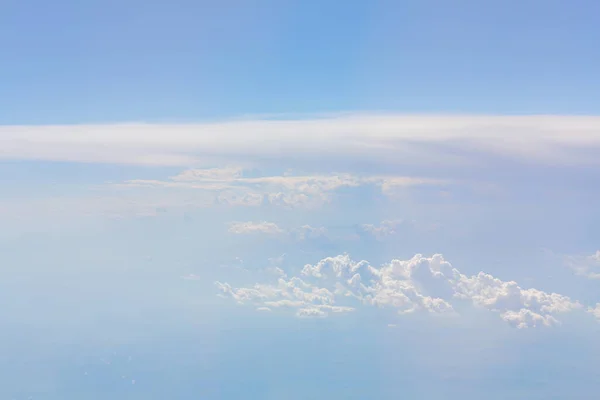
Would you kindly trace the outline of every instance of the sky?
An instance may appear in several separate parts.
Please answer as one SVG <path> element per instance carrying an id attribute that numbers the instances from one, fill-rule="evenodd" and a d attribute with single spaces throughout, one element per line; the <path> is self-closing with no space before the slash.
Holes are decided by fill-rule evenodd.
<path id="1" fill-rule="evenodd" d="M 600 103 L 598 3 L 593 1 L 214 1 L 7 1 L 0 3 L 0 302 L 0 398 L 12 399 L 356 399 L 595 399 L 600 385 L 600 210 Z"/>

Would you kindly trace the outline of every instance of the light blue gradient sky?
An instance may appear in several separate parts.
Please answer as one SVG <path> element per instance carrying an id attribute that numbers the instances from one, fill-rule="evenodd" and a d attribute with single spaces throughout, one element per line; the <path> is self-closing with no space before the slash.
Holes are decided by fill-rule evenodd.
<path id="1" fill-rule="evenodd" d="M 597 16 L 600 12 L 597 1 L 546 1 L 355 1 L 170 1 L 21 1 L 7 0 L 0 5 L 0 39 L 4 56 L 0 68 L 3 77 L 0 122 L 6 124 L 180 120 L 210 119 L 253 114 L 387 110 L 407 112 L 437 112 L 597 114 L 600 88 L 596 71 L 599 61 Z"/>
<path id="2" fill-rule="evenodd" d="M 0 3 L 0 268 L 0 397 L 10 399 L 353 399 L 596 399 L 599 387 L 600 321 L 588 308 L 600 303 L 600 256 L 594 256 L 600 247 L 600 165 L 599 70 L 600 5 L 593 1 L 453 1 L 173 1 L 8 1 Z M 441 253 L 464 278 L 479 282 L 483 290 L 465 289 L 419 268 L 411 278 L 392 276 L 415 291 L 411 301 L 438 297 L 454 307 L 452 316 L 428 311 L 425 300 L 407 315 L 400 304 L 373 306 L 364 291 L 360 300 L 335 295 L 335 304 L 356 308 L 353 312 L 331 313 L 325 318 L 297 318 L 300 307 L 263 304 L 273 297 L 233 301 L 244 289 L 278 284 L 274 266 L 313 285 L 334 292 L 334 283 L 301 274 L 303 266 L 346 253 L 377 268 L 393 260 Z M 518 328 L 506 316 L 523 309 L 561 322 Z M 572 309 L 560 313 L 523 300 L 535 289 Z M 498 300 L 480 271 L 497 278 L 500 286 L 516 280 L 519 290 Z M 367 292 L 385 293 L 362 273 Z M 263 232 L 246 233 L 234 223 L 241 222 Z M 235 288 L 220 297 L 217 281 Z M 476 296 L 498 301 L 486 307 Z M 324 229 L 310 235 L 304 225 Z"/>

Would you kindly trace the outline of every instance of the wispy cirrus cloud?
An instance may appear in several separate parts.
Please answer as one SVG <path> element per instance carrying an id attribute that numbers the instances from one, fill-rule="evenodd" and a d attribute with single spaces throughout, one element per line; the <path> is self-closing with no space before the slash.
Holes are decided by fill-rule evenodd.
<path id="1" fill-rule="evenodd" d="M 363 162 L 374 162 L 382 164 L 442 165 L 473 164 L 472 154 L 484 154 L 550 164 L 600 164 L 592 149 L 600 147 L 600 117 L 568 116 L 406 115 L 383 114 L 342 114 L 293 120 L 271 119 L 233 120 L 222 122 L 190 124 L 157 124 L 131 123 L 96 125 L 30 126 L 0 126 L 0 159 L 40 160 L 149 165 L 214 165 L 233 160 L 250 164 L 275 159 L 281 164 L 292 158 L 313 161 L 315 156 L 325 161 L 342 158 Z M 485 157 L 476 159 L 478 163 L 485 162 Z"/>

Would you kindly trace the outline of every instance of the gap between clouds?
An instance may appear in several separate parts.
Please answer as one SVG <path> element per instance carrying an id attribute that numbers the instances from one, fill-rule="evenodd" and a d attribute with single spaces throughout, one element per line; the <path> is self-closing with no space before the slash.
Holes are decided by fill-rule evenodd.
<path id="1" fill-rule="evenodd" d="M 513 281 L 503 281 L 483 272 L 470 276 L 463 274 L 438 254 L 428 258 L 418 254 L 409 260 L 393 260 L 379 267 L 374 267 L 366 261 L 355 262 L 346 254 L 323 259 L 315 264 L 307 264 L 298 272 L 293 274 L 276 268 L 273 281 L 256 284 L 250 287 L 235 288 L 227 283 L 216 282 L 220 295 L 234 300 L 240 304 L 250 304 L 263 310 L 285 309 L 293 311 L 298 317 L 324 317 L 331 313 L 345 313 L 354 311 L 359 307 L 377 307 L 394 309 L 400 314 L 424 311 L 432 314 L 459 315 L 461 307 L 472 306 L 498 314 L 501 319 L 518 328 L 560 325 L 560 316 L 581 310 L 600 319 L 600 304 L 586 308 L 580 303 L 564 295 L 546 292 L 533 288 L 525 289 Z"/>

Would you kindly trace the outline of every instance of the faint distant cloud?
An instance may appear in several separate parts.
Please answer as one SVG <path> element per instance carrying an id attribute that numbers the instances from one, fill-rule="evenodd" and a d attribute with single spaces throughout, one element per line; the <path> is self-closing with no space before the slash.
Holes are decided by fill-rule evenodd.
<path id="1" fill-rule="evenodd" d="M 289 209 L 314 209 L 330 203 L 343 188 L 357 188 L 370 186 L 378 188 L 383 195 L 390 181 L 396 189 L 395 193 L 402 188 L 406 190 L 419 186 L 444 186 L 450 183 L 446 180 L 378 175 L 370 176 L 358 176 L 346 173 L 336 173 L 305 175 L 292 175 L 289 171 L 281 175 L 262 174 L 256 173 L 246 176 L 248 171 L 238 166 L 224 166 L 216 168 L 198 168 L 185 170 L 166 179 L 136 179 L 89 186 L 87 192 L 78 196 L 37 197 L 26 199 L 7 199 L 0 201 L 0 218 L 24 217 L 33 219 L 41 217 L 60 218 L 71 216 L 102 216 L 115 219 L 147 217 L 156 217 L 166 213 L 190 220 L 189 212 L 201 208 L 209 208 L 218 205 L 226 205 L 240 207 L 256 207 L 271 206 Z M 318 231 L 305 231 L 304 238 L 314 237 Z M 296 233 L 302 237 L 302 231 L 300 227 Z"/>
<path id="2" fill-rule="evenodd" d="M 309 225 L 303 225 L 303 226 L 296 228 L 291 231 L 292 236 L 299 240 L 315 239 L 323 237 L 327 235 L 327 229 L 324 227 L 313 227 Z"/>
<path id="3" fill-rule="evenodd" d="M 248 221 L 244 222 L 230 222 L 228 232 L 235 234 L 263 234 L 285 236 L 300 241 L 318 238 L 326 236 L 327 231 L 325 227 L 313 227 L 309 225 L 304 225 L 297 228 L 287 229 L 283 229 L 274 222 L 262 221 L 255 222 L 253 221 Z M 280 257 L 271 259 L 268 261 L 273 265 L 282 263 L 285 255 L 281 255 Z"/>
<path id="4" fill-rule="evenodd" d="M 186 275 L 182 277 L 185 280 L 192 280 L 194 281 L 201 280 L 201 277 L 195 274 L 191 273 L 191 274 Z"/>
<path id="5" fill-rule="evenodd" d="M 570 255 L 564 257 L 564 261 L 565 265 L 573 271 L 577 275 L 586 277 L 592 279 L 600 279 L 600 249 L 593 254 L 589 255 Z"/>
<path id="6" fill-rule="evenodd" d="M 403 220 L 383 220 L 379 225 L 369 224 L 362 224 L 360 227 L 362 231 L 380 240 L 388 236 L 395 235 L 398 231 L 398 227 L 405 223 Z"/>
<path id="7" fill-rule="evenodd" d="M 229 230 L 227 230 L 231 233 L 238 234 L 255 234 L 259 233 L 261 234 L 278 235 L 286 233 L 274 223 L 265 221 L 257 222 L 248 221 L 246 222 L 234 222 L 230 223 Z"/>
<path id="8" fill-rule="evenodd" d="M 421 223 L 414 220 L 392 219 L 390 220 L 384 220 L 377 224 L 362 224 L 358 227 L 359 231 L 378 240 L 385 240 L 386 238 L 410 231 L 411 233 L 422 232 L 420 233 L 432 232 L 440 228 L 440 224 L 430 223 Z"/>
<path id="9" fill-rule="evenodd" d="M 282 265 L 286 257 L 286 254 L 284 253 L 277 257 L 273 257 L 268 259 L 269 263 L 271 267 L 278 267 Z"/>
<path id="10" fill-rule="evenodd" d="M 296 315 L 299 317 L 323 317 L 328 316 L 326 312 L 316 307 L 310 307 L 308 308 L 302 308 L 297 311 Z"/>
<path id="11" fill-rule="evenodd" d="M 283 175 L 245 176 L 243 167 L 224 167 L 222 168 L 194 169 L 186 170 L 165 180 L 134 179 L 119 183 L 110 184 L 111 187 L 126 190 L 162 189 L 166 191 L 185 190 L 193 190 L 212 195 L 215 203 L 242 206 L 260 206 L 266 204 L 287 208 L 303 207 L 307 208 L 316 207 L 329 202 L 339 189 L 371 185 L 379 188 L 382 194 L 395 195 L 403 189 L 422 185 L 443 186 L 450 184 L 448 180 L 432 179 L 419 177 L 375 175 L 369 176 L 359 176 L 348 173 L 336 173 L 305 175 L 294 175 L 289 172 Z"/>

